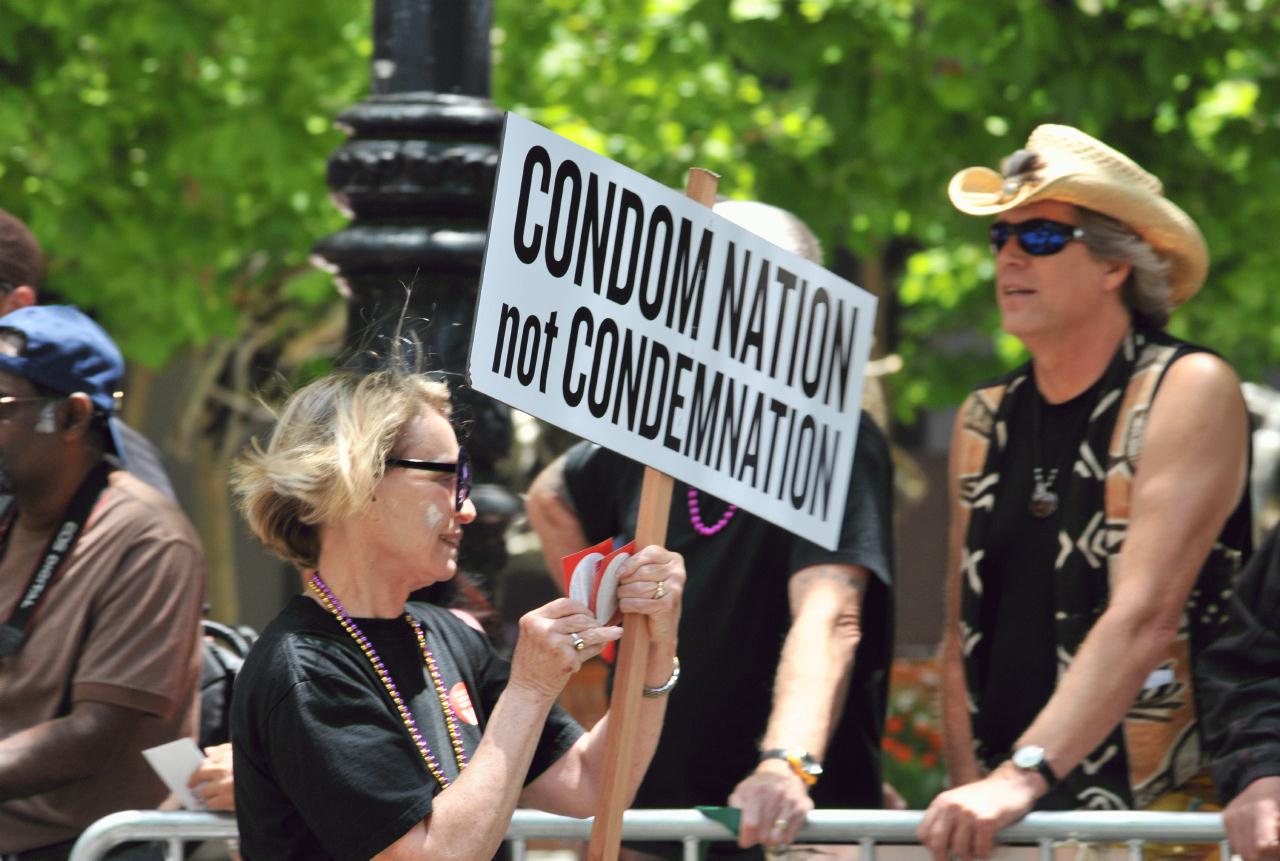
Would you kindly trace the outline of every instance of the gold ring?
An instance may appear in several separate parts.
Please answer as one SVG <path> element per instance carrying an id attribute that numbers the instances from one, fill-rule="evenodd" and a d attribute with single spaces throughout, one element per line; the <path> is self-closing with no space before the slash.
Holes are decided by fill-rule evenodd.
<path id="1" fill-rule="evenodd" d="M 778 818 L 774 824 L 774 831 L 785 831 L 789 826 L 789 820 L 785 818 Z"/>
<path id="2" fill-rule="evenodd" d="M 652 597 L 655 599 L 661 599 L 665 594 L 665 581 L 658 581 L 655 591 Z"/>
<path id="3" fill-rule="evenodd" d="M 586 644 L 585 640 L 580 635 L 577 631 L 569 633 L 573 643 L 573 648 L 577 651 L 581 651 L 585 648 Z"/>

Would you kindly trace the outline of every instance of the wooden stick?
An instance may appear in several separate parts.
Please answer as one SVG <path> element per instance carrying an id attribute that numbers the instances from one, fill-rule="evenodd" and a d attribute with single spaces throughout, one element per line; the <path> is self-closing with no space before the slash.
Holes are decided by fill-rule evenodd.
<path id="1" fill-rule="evenodd" d="M 624 632 L 621 642 L 609 712 L 601 794 L 597 804 L 588 852 L 588 861 L 616 861 L 620 848 L 622 821 L 634 760 L 634 750 L 649 642 L 648 627 L 643 615 L 629 614 L 624 619 Z M 665 545 L 673 484 L 672 477 L 646 466 L 639 506 L 635 537 L 637 549 L 653 544 Z M 708 207 L 714 204 L 718 178 L 715 173 L 694 167 L 689 173 L 685 195 Z"/>

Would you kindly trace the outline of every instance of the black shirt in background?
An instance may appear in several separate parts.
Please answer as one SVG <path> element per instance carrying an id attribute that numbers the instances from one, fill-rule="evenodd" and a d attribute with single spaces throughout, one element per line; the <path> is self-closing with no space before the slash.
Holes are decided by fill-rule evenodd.
<path id="1" fill-rule="evenodd" d="M 1206 746 L 1213 758 L 1212 774 L 1225 804 L 1259 778 L 1280 776 L 1280 531 L 1274 529 L 1237 578 L 1231 600 L 1229 628 L 1203 654 L 1196 667 L 1197 694 L 1203 707 L 1203 723 Z"/>
<path id="2" fill-rule="evenodd" d="M 635 807 L 684 808 L 696 805 L 725 805 L 734 786 L 755 768 L 772 701 L 775 674 L 790 621 L 787 581 L 793 573 L 812 564 L 831 563 L 861 566 L 871 571 L 862 611 L 862 634 L 844 707 L 824 759 L 824 775 L 810 792 L 818 807 L 881 808 L 881 744 L 892 643 L 892 471 L 887 442 L 870 416 L 862 413 L 840 545 L 832 552 L 741 510 L 716 536 L 700 536 L 690 525 L 686 485 L 676 481 L 670 513 L 667 547 L 684 555 L 687 575 L 678 645 L 683 674 L 671 696 L 658 748 L 637 796 Z M 590 542 L 613 537 L 625 542 L 633 536 L 644 467 L 599 446 L 583 443 L 568 451 L 564 467 L 565 482 Z M 701 493 L 701 518 L 708 526 L 719 520 L 726 503 Z"/>

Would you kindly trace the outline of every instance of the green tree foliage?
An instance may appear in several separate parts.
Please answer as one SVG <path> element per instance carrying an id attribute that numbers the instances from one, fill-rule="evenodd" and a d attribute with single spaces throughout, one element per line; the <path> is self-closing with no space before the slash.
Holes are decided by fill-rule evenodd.
<path id="1" fill-rule="evenodd" d="M 94 310 L 133 360 L 159 368 L 181 351 L 217 339 L 235 339 L 267 321 L 300 314 L 334 297 L 331 279 L 306 265 L 310 243 L 344 223 L 325 196 L 325 158 L 342 142 L 332 118 L 367 92 L 367 59 L 370 53 L 368 6 L 359 0 L 247 3 L 236 0 L 170 0 L 144 3 L 103 0 L 5 0 L 0 15 L 0 205 L 26 218 L 47 249 L 49 288 Z"/>
<path id="2" fill-rule="evenodd" d="M 1214 264 L 1206 290 L 1174 318 L 1174 331 L 1220 348 L 1248 377 L 1259 378 L 1280 356 L 1271 274 L 1280 266 L 1280 244 L 1267 239 L 1280 212 L 1276 44 L 1280 44 L 1280 3 L 1203 0 L 916 0 L 545 0 L 538 5 L 500 0 L 495 89 L 501 102 L 656 178 L 678 186 L 684 168 L 695 163 L 722 173 L 722 193 L 765 200 L 801 213 L 831 248 L 847 248 L 856 256 L 855 279 L 891 295 L 891 344 L 907 365 L 891 382 L 899 416 L 906 418 L 919 406 L 956 403 L 966 385 L 1021 358 L 1017 343 L 1001 336 L 990 293 L 992 271 L 981 221 L 955 214 L 944 196 L 949 176 L 969 164 L 994 165 L 1042 121 L 1074 124 L 1125 151 L 1164 180 L 1167 194 L 1198 220 L 1212 249 Z"/>
<path id="3" fill-rule="evenodd" d="M 1115 144 L 1164 178 L 1169 195 L 1202 224 L 1215 262 L 1206 291 L 1175 318 L 1175 330 L 1220 348 L 1250 377 L 1258 377 L 1280 357 L 1280 327 L 1273 327 L 1272 273 L 1280 269 L 1280 243 L 1270 241 L 1280 169 L 1276 88 L 1280 6 L 1276 0 L 1000 0 L 496 0 L 494 100 L 662 181 L 678 186 L 694 164 L 721 172 L 723 193 L 773 202 L 802 214 L 821 234 L 832 263 L 886 297 L 882 348 L 901 352 L 907 367 L 891 381 L 899 414 L 957 400 L 963 385 L 1017 359 L 1017 345 L 1001 338 L 989 295 L 991 271 L 980 221 L 954 214 L 943 193 L 950 174 L 969 164 L 994 164 L 1043 120 L 1072 123 Z M 6 0 L 0 13 L 0 204 L 28 218 L 51 252 L 50 286 L 97 310 L 134 360 L 157 367 L 187 348 L 313 317 L 334 295 L 329 278 L 306 267 L 309 245 L 343 223 L 325 198 L 324 161 L 342 140 L 331 119 L 367 92 L 370 4 L 365 0 L 181 0 L 123 3 L 100 0 Z"/>

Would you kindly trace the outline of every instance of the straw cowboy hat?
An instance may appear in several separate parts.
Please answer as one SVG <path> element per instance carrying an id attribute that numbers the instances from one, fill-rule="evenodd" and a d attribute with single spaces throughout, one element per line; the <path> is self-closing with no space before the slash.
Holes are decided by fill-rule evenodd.
<path id="1" fill-rule="evenodd" d="M 952 204 L 963 213 L 979 216 L 993 215 L 1039 200 L 1055 200 L 1079 206 L 1113 217 L 1132 229 L 1169 260 L 1173 306 L 1182 304 L 1199 290 L 1207 274 L 1209 254 L 1203 236 L 1191 218 L 1163 195 L 1161 181 L 1123 154 L 1073 127 L 1045 124 L 1033 130 L 1024 148 L 1003 161 L 1002 174 L 986 167 L 970 167 L 955 174 L 947 190 Z"/>

